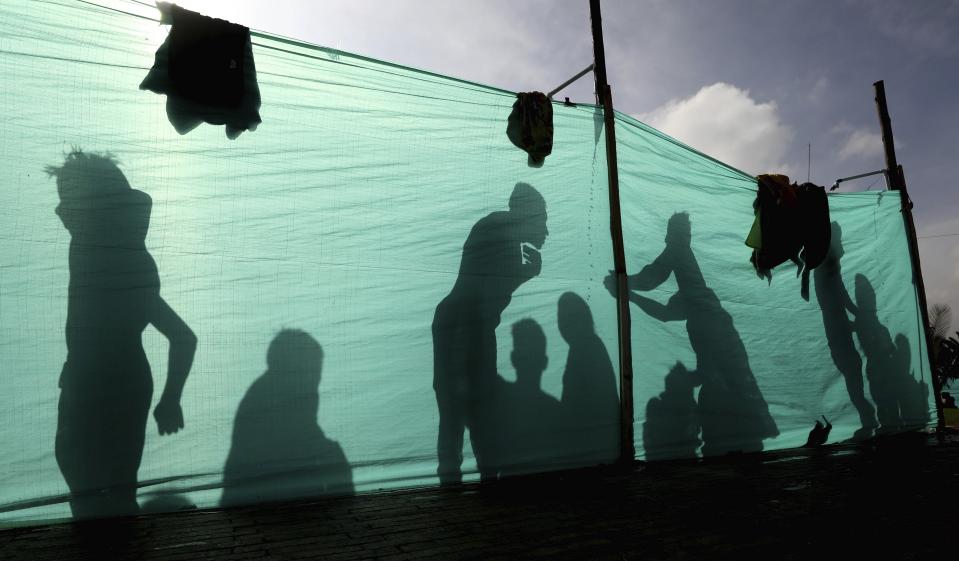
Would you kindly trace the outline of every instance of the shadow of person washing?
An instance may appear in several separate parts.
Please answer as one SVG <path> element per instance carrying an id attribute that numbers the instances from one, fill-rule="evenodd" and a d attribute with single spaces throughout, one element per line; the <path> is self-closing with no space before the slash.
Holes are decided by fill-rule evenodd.
<path id="1" fill-rule="evenodd" d="M 848 394 L 859 415 L 861 425 L 854 435 L 852 440 L 862 440 L 871 437 L 878 425 L 875 409 L 865 396 L 865 388 L 862 369 L 863 363 L 853 341 L 853 325 L 848 314 L 857 314 L 857 307 L 850 297 L 843 280 L 841 270 L 841 259 L 845 253 L 842 244 L 842 229 L 838 223 L 833 222 L 830 249 L 825 260 L 813 271 L 816 298 L 821 310 L 826 337 L 832 359 L 837 369 L 843 377 Z"/>
<path id="2" fill-rule="evenodd" d="M 705 457 L 735 452 L 754 452 L 763 450 L 763 440 L 777 436 L 779 432 L 749 365 L 748 355 L 731 317 L 722 306 L 718 297 L 707 285 L 691 246 L 691 224 L 687 213 L 676 213 L 668 221 L 664 250 L 653 261 L 628 279 L 630 301 L 651 317 L 660 321 L 685 321 L 690 344 L 697 357 L 696 375 L 701 383 L 698 406 L 703 441 L 702 452 Z M 665 282 L 670 275 L 674 276 L 678 288 L 665 305 L 639 293 L 652 290 Z M 615 295 L 615 279 L 610 275 L 606 280 L 607 288 Z"/>

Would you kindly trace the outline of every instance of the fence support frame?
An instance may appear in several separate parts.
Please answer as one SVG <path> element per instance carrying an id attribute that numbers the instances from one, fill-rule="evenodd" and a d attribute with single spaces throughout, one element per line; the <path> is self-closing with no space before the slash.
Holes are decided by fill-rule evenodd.
<path id="1" fill-rule="evenodd" d="M 913 281 L 916 288 L 926 342 L 926 355 L 930 365 L 937 415 L 937 432 L 941 439 L 944 435 L 945 423 L 940 397 L 941 389 L 934 369 L 935 367 L 925 288 L 921 268 L 916 231 L 912 212 L 913 204 L 909 196 L 902 166 L 897 161 L 890 117 L 887 106 L 883 80 L 874 83 L 876 105 L 880 124 L 885 155 L 887 187 L 891 190 L 900 191 L 902 200 L 902 214 L 906 229 L 913 273 Z"/>
<path id="2" fill-rule="evenodd" d="M 614 123 L 615 117 L 610 86 L 607 80 L 600 0 L 590 0 L 590 15 L 594 54 L 594 72 L 597 102 L 603 108 L 609 191 L 610 223 L 616 285 L 619 355 L 620 425 L 620 463 L 631 463 L 635 457 L 634 435 L 633 426 L 634 422 L 632 357 L 631 344 L 631 323 L 620 204 L 616 144 Z"/>

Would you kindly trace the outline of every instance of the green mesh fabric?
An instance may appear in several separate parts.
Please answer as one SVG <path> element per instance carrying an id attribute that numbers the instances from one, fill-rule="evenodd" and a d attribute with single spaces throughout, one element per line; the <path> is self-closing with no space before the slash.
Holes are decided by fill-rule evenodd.
<path id="1" fill-rule="evenodd" d="M 616 304 L 603 282 L 612 266 L 604 124 L 596 106 L 554 104 L 554 145 L 542 168 L 533 168 L 505 134 L 514 93 L 259 33 L 252 34 L 263 124 L 234 140 L 207 123 L 181 137 L 167 119 L 164 96 L 137 89 L 167 33 L 153 7 L 130 1 L 13 0 L 0 4 L 0 170 L 0 329 L 1 525 L 144 511 L 214 506 L 435 484 L 451 461 L 465 480 L 610 462 L 618 455 Z M 753 221 L 754 180 L 621 114 L 616 121 L 627 264 L 636 294 L 632 307 L 636 457 L 652 459 L 800 446 L 820 414 L 832 421 L 831 442 L 862 436 L 863 411 L 870 410 L 889 432 L 928 424 L 934 408 L 898 193 L 831 195 L 830 211 L 841 228 L 841 264 L 829 278 L 812 275 L 807 301 L 791 266 L 779 267 L 770 284 L 754 275 L 743 241 Z M 182 395 L 183 429 L 161 436 L 152 415 L 166 383 L 169 361 L 190 347 L 191 332 L 197 348 Z M 462 417 L 463 443 L 438 433 Z M 855 306 L 836 315 L 834 301 L 845 291 Z M 436 383 L 434 365 L 448 365 Z M 127 503 L 115 498 L 132 485 Z"/>
<path id="2" fill-rule="evenodd" d="M 833 425 L 828 441 L 834 442 L 929 425 L 935 414 L 927 355 L 898 192 L 836 193 L 828 197 L 833 228 L 830 258 L 811 272 L 805 297 L 796 266 L 789 262 L 774 269 L 771 281 L 759 278 L 749 261 L 750 249 L 743 244 L 752 224 L 756 184 L 755 179 L 696 152 L 622 114 L 616 119 L 627 270 L 655 284 L 633 292 L 646 299 L 632 306 L 636 445 L 656 458 L 804 446 L 815 421 L 824 415 Z M 701 427 L 700 435 L 690 438 L 689 424 Z M 656 262 L 643 276 L 642 268 Z"/>

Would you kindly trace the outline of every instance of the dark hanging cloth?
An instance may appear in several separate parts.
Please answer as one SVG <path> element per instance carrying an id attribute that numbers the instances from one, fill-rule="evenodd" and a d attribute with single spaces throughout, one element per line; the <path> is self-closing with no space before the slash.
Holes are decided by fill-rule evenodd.
<path id="1" fill-rule="evenodd" d="M 824 187 L 815 185 L 811 183 L 804 183 L 798 186 L 800 205 L 800 212 L 804 219 L 802 260 L 807 271 L 816 268 L 825 260 L 830 248 L 832 230 L 831 225 L 826 191 Z"/>
<path id="2" fill-rule="evenodd" d="M 508 119 L 507 134 L 512 143 L 529 154 L 528 162 L 530 166 L 541 167 L 546 157 L 551 153 L 553 140 L 553 117 L 551 100 L 544 94 L 540 92 L 519 93 Z"/>
<path id="3" fill-rule="evenodd" d="M 234 138 L 245 130 L 254 130 L 261 121 L 258 111 L 261 103 L 256 74 L 249 28 L 219 19 L 211 18 L 173 5 L 159 3 L 164 23 L 173 23 L 169 35 L 156 53 L 155 63 L 139 88 L 167 95 L 167 112 L 171 123 L 180 134 L 185 134 L 203 122 L 226 126 L 227 137 Z"/>
<path id="4" fill-rule="evenodd" d="M 755 222 L 746 241 L 747 245 L 754 249 L 751 260 L 760 276 L 771 276 L 770 270 L 788 260 L 795 262 L 802 271 L 809 271 L 822 263 L 828 252 L 831 239 L 831 229 L 828 205 L 825 188 L 809 183 L 791 184 L 787 176 L 770 174 L 757 176 L 757 196 L 754 202 Z"/>

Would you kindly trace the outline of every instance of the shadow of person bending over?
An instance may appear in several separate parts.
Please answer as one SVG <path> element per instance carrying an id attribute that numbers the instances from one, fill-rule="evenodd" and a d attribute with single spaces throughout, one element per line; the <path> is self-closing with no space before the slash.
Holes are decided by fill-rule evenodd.
<path id="1" fill-rule="evenodd" d="M 871 395 L 876 405 L 879 425 L 878 434 L 888 434 L 910 429 L 926 424 L 929 418 L 928 405 L 928 388 L 924 382 L 914 380 L 910 372 L 911 352 L 908 340 L 903 334 L 898 334 L 894 342 L 888 330 L 878 319 L 875 291 L 865 275 L 857 274 L 855 278 L 856 315 L 853 326 L 866 361 L 865 369 Z"/>
<path id="2" fill-rule="evenodd" d="M 579 461 L 604 461 L 616 459 L 618 453 L 619 431 L 619 403 L 616 374 L 606 347 L 596 332 L 593 317 L 587 302 L 574 292 L 566 292 L 558 299 L 558 326 L 561 335 L 569 347 L 563 378 L 563 387 L 561 399 L 568 425 L 566 451 Z"/>
<path id="3" fill-rule="evenodd" d="M 249 388 L 241 401 L 236 415 L 230 451 L 225 465 L 221 506 L 227 506 L 332 494 L 352 494 L 354 490 L 351 468 L 340 445 L 326 436 L 317 421 L 323 353 L 320 344 L 304 331 L 284 329 L 270 343 L 267 353 L 267 370 Z"/>
<path id="4" fill-rule="evenodd" d="M 541 272 L 540 251 L 548 234 L 545 200 L 533 187 L 524 183 L 517 183 L 509 199 L 509 210 L 493 212 L 476 223 L 465 241 L 458 276 L 450 293 L 437 306 L 432 325 L 434 353 L 434 386 L 439 414 L 439 426 L 437 443 L 438 475 L 442 484 L 459 482 L 461 478 L 462 451 L 465 428 L 469 429 L 473 450 L 481 476 L 493 476 L 487 470 L 484 446 L 491 435 L 491 412 L 483 412 L 495 399 L 504 382 L 497 372 L 497 345 L 495 331 L 514 291 Z"/>
<path id="5" fill-rule="evenodd" d="M 75 519 L 137 513 L 137 473 L 142 457 L 147 419 L 153 391 L 152 373 L 140 337 L 150 323 L 170 342 L 166 383 L 154 413 L 160 435 L 175 433 L 185 425 L 179 399 L 191 367 L 197 343 L 194 333 L 161 297 L 157 266 L 145 246 L 151 211 L 150 196 L 131 187 L 111 156 L 73 150 L 62 166 L 45 169 L 56 180 L 60 203 L 55 211 L 70 234 L 68 304 L 66 327 L 67 358 L 58 381 L 61 389 L 55 448 L 57 463 L 71 492 L 70 506 Z"/>
<path id="6" fill-rule="evenodd" d="M 701 426 L 697 403 L 694 397 L 694 389 L 701 384 L 700 378 L 693 372 L 688 371 L 683 363 L 678 361 L 666 376 L 664 391 L 647 402 L 645 420 L 643 426 L 643 443 L 647 460 L 652 461 L 685 458 L 696 458 L 699 447 L 702 443 L 699 437 Z"/>
<path id="7" fill-rule="evenodd" d="M 777 436 L 779 432 L 749 366 L 746 350 L 729 314 L 723 309 L 717 296 L 707 285 L 691 247 L 691 226 L 687 213 L 676 213 L 668 221 L 664 250 L 657 258 L 638 273 L 629 277 L 630 300 L 648 315 L 661 321 L 685 321 L 690 344 L 697 357 L 696 372 L 702 383 L 698 405 L 702 428 L 703 456 L 711 456 L 734 452 L 755 452 L 763 449 L 763 440 Z M 665 305 L 637 293 L 654 289 L 667 280 L 670 274 L 674 274 L 678 289 Z M 606 280 L 606 287 L 615 295 L 615 279 L 611 274 Z"/>
<path id="8" fill-rule="evenodd" d="M 854 344 L 852 334 L 852 322 L 846 312 L 856 314 L 857 310 L 843 282 L 840 261 L 844 254 L 842 243 L 842 230 L 838 223 L 832 222 L 831 246 L 826 258 L 813 272 L 816 297 L 821 310 L 827 341 L 834 364 L 843 377 L 848 394 L 860 417 L 861 427 L 853 434 L 853 440 L 861 440 L 870 438 L 878 425 L 875 409 L 865 396 L 861 357 Z"/>

